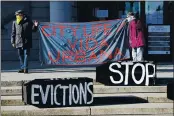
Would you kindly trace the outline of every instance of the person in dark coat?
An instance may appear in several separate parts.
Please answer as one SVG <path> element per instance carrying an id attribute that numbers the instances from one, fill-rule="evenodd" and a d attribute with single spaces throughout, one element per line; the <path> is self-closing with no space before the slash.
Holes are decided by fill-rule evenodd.
<path id="1" fill-rule="evenodd" d="M 28 57 L 30 53 L 30 49 L 32 48 L 32 32 L 36 32 L 37 31 L 38 23 L 39 22 L 35 21 L 34 24 L 31 19 L 26 15 L 25 15 L 24 11 L 20 10 L 19 10 L 15 12 L 16 18 L 15 22 L 14 20 L 12 24 L 11 42 L 11 43 L 14 48 L 17 48 L 19 58 L 20 62 L 20 71 L 19 69 L 18 73 L 28 73 Z"/>

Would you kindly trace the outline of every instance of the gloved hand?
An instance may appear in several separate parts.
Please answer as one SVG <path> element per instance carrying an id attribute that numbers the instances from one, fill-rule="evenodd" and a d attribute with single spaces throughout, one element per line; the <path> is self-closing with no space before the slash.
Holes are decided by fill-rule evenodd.
<path id="1" fill-rule="evenodd" d="M 14 44 L 11 45 L 15 48 L 17 46 Z"/>
<path id="2" fill-rule="evenodd" d="M 38 26 L 38 21 L 35 20 L 34 22 L 34 26 Z"/>

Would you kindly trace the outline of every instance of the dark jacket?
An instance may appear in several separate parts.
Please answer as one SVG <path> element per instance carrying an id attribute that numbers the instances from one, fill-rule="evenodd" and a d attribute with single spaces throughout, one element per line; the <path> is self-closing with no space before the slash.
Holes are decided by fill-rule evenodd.
<path id="1" fill-rule="evenodd" d="M 28 18 L 30 17 L 25 16 L 20 22 L 21 23 L 17 24 L 16 21 L 13 21 L 12 27 L 11 40 L 11 44 L 15 44 L 16 48 L 32 48 L 32 32 L 36 32 L 37 31 L 37 27 L 33 25 L 35 24 Z"/>

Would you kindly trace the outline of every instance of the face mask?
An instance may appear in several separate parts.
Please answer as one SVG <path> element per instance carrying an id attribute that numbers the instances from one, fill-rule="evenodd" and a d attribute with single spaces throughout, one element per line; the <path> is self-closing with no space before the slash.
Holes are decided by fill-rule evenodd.
<path id="1" fill-rule="evenodd" d="M 131 21 L 136 18 L 132 16 L 129 16 L 127 19 L 129 23 Z"/>
<path id="2" fill-rule="evenodd" d="M 129 17 L 127 17 L 128 22 L 132 19 Z"/>
<path id="3" fill-rule="evenodd" d="M 18 16 L 17 14 L 16 19 L 17 24 L 19 24 L 23 17 L 19 15 Z"/>

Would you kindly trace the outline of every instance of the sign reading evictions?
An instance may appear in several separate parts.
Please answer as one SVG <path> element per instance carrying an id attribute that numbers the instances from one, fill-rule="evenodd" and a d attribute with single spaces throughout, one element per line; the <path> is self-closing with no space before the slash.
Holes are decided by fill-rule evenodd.
<path id="1" fill-rule="evenodd" d="M 23 100 L 26 104 L 33 105 L 39 107 L 48 107 L 46 108 L 53 107 L 61 107 L 80 106 L 84 106 L 91 105 L 93 102 L 93 80 L 88 78 L 81 78 L 75 79 L 69 78 L 71 79 L 65 78 L 63 79 L 52 79 L 54 80 L 48 79 L 37 79 L 27 83 L 23 84 Z"/>

